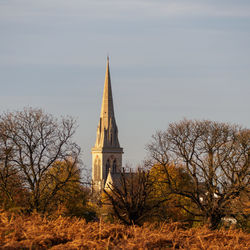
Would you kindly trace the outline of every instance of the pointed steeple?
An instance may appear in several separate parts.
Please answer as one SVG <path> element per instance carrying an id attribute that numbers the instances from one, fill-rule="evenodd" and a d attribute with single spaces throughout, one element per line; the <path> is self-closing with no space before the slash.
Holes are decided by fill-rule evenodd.
<path id="1" fill-rule="evenodd" d="M 112 94 L 111 81 L 109 65 L 109 57 L 107 57 L 107 61 L 105 79 L 104 88 L 102 102 L 101 112 L 100 116 L 103 120 L 103 124 L 105 128 L 107 128 L 109 123 L 110 118 L 114 118 L 114 114 L 113 99 Z"/>
<path id="2" fill-rule="evenodd" d="M 107 61 L 105 78 L 104 87 L 100 117 L 100 119 L 97 131 L 97 136 L 96 141 L 95 148 L 120 148 L 118 137 L 118 131 L 115 119 L 112 93 L 111 82 L 110 72 L 109 61 L 109 57 L 107 57 Z"/>
<path id="3" fill-rule="evenodd" d="M 93 193 L 100 193 L 104 188 L 108 177 L 108 183 L 113 183 L 121 177 L 117 173 L 121 172 L 122 164 L 122 158 L 123 150 L 120 146 L 118 138 L 118 130 L 115 119 L 114 108 L 112 93 L 110 72 L 109 63 L 109 56 L 107 62 L 103 94 L 101 110 L 99 123 L 98 124 L 96 140 L 95 146 L 91 149 L 92 157 L 92 187 Z M 112 170 L 112 176 L 111 173 L 111 168 Z"/>

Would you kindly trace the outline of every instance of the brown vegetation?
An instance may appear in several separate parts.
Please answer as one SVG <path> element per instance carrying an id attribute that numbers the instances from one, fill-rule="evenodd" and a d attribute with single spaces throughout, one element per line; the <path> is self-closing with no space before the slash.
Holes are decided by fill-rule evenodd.
<path id="1" fill-rule="evenodd" d="M 134 226 L 128 226 L 117 224 L 109 224 L 102 222 L 96 222 L 86 223 L 84 219 L 58 217 L 54 219 L 46 219 L 37 214 L 30 216 L 16 216 L 2 212 L 0 215 L 0 249 L 45 249 L 49 248 L 56 249 L 153 249 L 157 248 L 188 249 L 249 249 L 250 236 L 240 230 L 231 229 L 227 230 L 224 229 L 212 231 L 205 227 L 201 228 L 184 229 L 183 225 L 179 223 L 165 224 L 158 225 L 154 224 L 146 224 L 142 227 Z"/>

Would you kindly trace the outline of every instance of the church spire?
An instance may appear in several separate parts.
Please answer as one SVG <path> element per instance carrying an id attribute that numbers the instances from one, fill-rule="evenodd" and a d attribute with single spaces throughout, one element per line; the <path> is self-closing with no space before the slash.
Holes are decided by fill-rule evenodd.
<path id="1" fill-rule="evenodd" d="M 106 70 L 104 87 L 102 103 L 101 112 L 100 117 L 103 118 L 105 128 L 107 128 L 107 124 L 109 123 L 109 119 L 112 117 L 114 117 L 114 113 L 113 100 L 112 94 L 111 81 L 109 65 L 109 56 L 107 56 L 107 61 Z"/>
<path id="2" fill-rule="evenodd" d="M 120 148 L 119 144 L 118 135 L 118 131 L 115 119 L 114 110 L 112 91 L 111 84 L 110 70 L 109 63 L 109 57 L 107 57 L 107 61 L 105 78 L 104 87 L 100 117 L 100 119 L 97 131 L 97 136 L 96 141 L 95 148 L 103 148 L 105 147 Z"/>
<path id="3" fill-rule="evenodd" d="M 105 78 L 103 94 L 101 110 L 99 123 L 98 124 L 96 140 L 95 146 L 91 149 L 92 155 L 92 182 L 93 192 L 96 193 L 100 192 L 104 189 L 107 178 L 110 172 L 110 180 L 113 181 L 119 177 L 118 173 L 121 171 L 122 165 L 122 158 L 123 150 L 120 146 L 118 138 L 118 130 L 115 119 L 112 93 L 110 72 L 109 61 L 109 57 L 107 57 L 107 61 Z"/>

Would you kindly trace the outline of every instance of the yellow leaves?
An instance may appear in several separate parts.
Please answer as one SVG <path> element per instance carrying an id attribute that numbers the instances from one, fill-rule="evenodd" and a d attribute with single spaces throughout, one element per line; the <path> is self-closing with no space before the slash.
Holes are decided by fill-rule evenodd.
<path id="1" fill-rule="evenodd" d="M 169 186 L 170 182 L 173 187 L 177 189 L 178 188 L 184 185 L 187 186 L 191 184 L 187 182 L 190 181 L 188 174 L 184 173 L 183 169 L 180 167 L 175 166 L 174 164 L 170 164 L 165 166 L 158 164 L 156 164 L 151 168 L 150 173 L 150 177 L 154 184 L 155 194 L 166 194 L 170 193 L 170 189 Z"/>
<path id="2" fill-rule="evenodd" d="M 77 181 L 80 178 L 78 168 L 77 170 L 77 165 L 72 162 L 73 161 L 67 160 L 63 161 L 57 161 L 52 165 L 54 166 L 50 169 L 49 173 L 55 177 L 56 177 L 62 182 L 66 181 L 70 173 L 70 179 L 73 180 Z"/>
<path id="3" fill-rule="evenodd" d="M 173 192 L 173 189 L 178 190 L 184 187 L 186 190 L 191 187 L 191 180 L 188 174 L 184 172 L 183 168 L 180 166 L 175 166 L 174 164 L 170 164 L 165 166 L 159 164 L 155 164 L 150 171 L 150 177 L 153 184 L 153 188 L 154 190 L 152 195 L 152 199 L 162 200 L 167 199 L 162 204 L 159 210 L 162 214 L 163 217 L 171 218 L 173 221 L 185 219 L 189 214 L 184 210 L 179 207 L 186 206 L 186 208 L 190 208 L 190 203 L 189 199 L 178 195 Z"/>

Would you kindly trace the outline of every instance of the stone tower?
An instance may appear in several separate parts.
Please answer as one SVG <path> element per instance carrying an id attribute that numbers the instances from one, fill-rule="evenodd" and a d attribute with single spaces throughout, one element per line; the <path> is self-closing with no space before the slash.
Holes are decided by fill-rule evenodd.
<path id="1" fill-rule="evenodd" d="M 115 119 L 113 102 L 110 73 L 109 66 L 109 58 L 107 58 L 107 62 L 105 79 L 100 118 L 97 130 L 96 142 L 94 147 L 92 149 L 92 189 L 94 193 L 100 193 L 105 186 L 106 181 L 109 173 L 111 174 L 113 179 L 117 177 L 119 179 L 119 175 L 122 165 L 122 158 L 123 150 L 120 146 L 118 138 L 118 130 Z"/>

